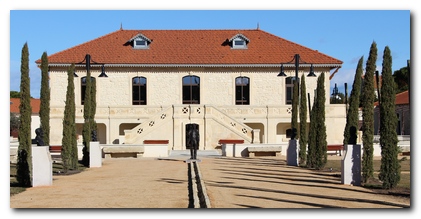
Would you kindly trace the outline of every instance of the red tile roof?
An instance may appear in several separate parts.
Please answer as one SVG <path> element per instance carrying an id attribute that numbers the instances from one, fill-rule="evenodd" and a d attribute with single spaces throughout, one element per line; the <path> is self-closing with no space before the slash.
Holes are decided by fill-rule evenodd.
<path id="1" fill-rule="evenodd" d="M 20 104 L 20 98 L 10 98 L 10 111 L 11 113 L 15 113 L 19 114 L 20 112 L 19 108 Z M 31 98 L 31 102 L 32 114 L 38 114 L 40 109 L 40 99 L 37 99 Z"/>
<path id="2" fill-rule="evenodd" d="M 395 105 L 404 105 L 409 104 L 409 95 L 408 91 L 406 91 L 396 94 L 395 103 Z M 375 101 L 374 106 L 378 106 L 378 102 L 376 102 Z"/>
<path id="3" fill-rule="evenodd" d="M 98 63 L 113 64 L 204 64 L 277 64 L 291 62 L 295 54 L 300 54 L 302 62 L 317 64 L 327 64 L 339 66 L 344 62 L 319 52 L 284 39 L 259 29 L 251 30 L 118 30 L 87 42 L 48 56 L 49 64 L 61 64 L 78 63 L 84 60 L 85 54 L 90 54 L 92 60 Z M 131 45 L 128 41 L 140 33 L 152 41 L 149 49 L 133 49 Z M 247 45 L 248 49 L 232 49 L 228 44 L 229 39 L 238 34 L 241 34 L 251 41 Z M 35 62 L 40 64 L 41 59 Z"/>

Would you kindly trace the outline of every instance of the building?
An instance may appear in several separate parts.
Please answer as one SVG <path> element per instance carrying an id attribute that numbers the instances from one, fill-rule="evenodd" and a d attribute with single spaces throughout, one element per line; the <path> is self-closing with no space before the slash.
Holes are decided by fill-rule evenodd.
<path id="1" fill-rule="evenodd" d="M 31 98 L 30 104 L 31 106 L 32 111 L 31 118 L 31 138 L 35 140 L 36 135 L 35 130 L 36 129 L 40 127 L 40 119 L 39 115 L 40 107 L 40 99 Z M 19 110 L 20 102 L 20 98 L 10 98 L 10 113 L 12 113 L 16 115 L 16 116 L 20 116 L 20 108 Z M 17 138 L 18 136 L 18 131 L 11 130 L 10 136 L 14 137 L 12 138 Z"/>
<path id="2" fill-rule="evenodd" d="M 398 120 L 397 128 L 396 131 L 398 135 L 405 135 L 409 136 L 410 134 L 411 119 L 410 108 L 409 99 L 409 95 L 408 91 L 406 91 L 396 94 L 395 99 L 395 110 Z M 374 102 L 374 133 L 378 135 L 380 134 L 380 107 L 378 102 Z"/>
<path id="3" fill-rule="evenodd" d="M 342 61 L 279 37 L 259 29 L 241 30 L 125 30 L 121 29 L 116 31 L 49 56 L 51 96 L 50 108 L 51 144 L 61 144 L 62 126 L 67 83 L 67 70 L 71 63 L 76 63 L 75 92 L 77 133 L 82 143 L 83 113 L 83 104 L 87 70 L 88 66 L 97 86 L 96 98 L 97 108 L 95 118 L 98 125 L 98 138 L 101 144 L 142 144 L 146 140 L 169 140 L 169 150 L 179 150 L 186 149 L 186 135 L 188 128 L 198 124 L 200 136 L 199 150 L 215 149 L 220 139 L 239 139 L 249 143 L 279 144 L 288 143 L 291 121 L 292 83 L 296 73 L 294 55 L 299 54 L 298 76 L 307 75 L 313 66 L 316 76 L 325 73 L 327 139 L 329 144 L 341 144 L 346 120 L 346 109 L 344 104 L 329 104 L 330 80 L 342 65 Z M 306 77 L 307 90 L 311 97 L 312 105 L 317 82 L 317 77 Z M 286 77 L 278 77 L 282 64 Z M 41 60 L 36 60 L 39 66 Z"/>

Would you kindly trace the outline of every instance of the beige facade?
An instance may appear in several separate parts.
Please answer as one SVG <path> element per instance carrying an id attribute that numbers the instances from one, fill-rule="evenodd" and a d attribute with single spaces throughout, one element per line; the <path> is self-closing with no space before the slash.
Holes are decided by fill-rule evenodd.
<path id="1" fill-rule="evenodd" d="M 179 150 L 186 149 L 186 125 L 192 123 L 199 124 L 200 140 L 199 149 L 203 150 L 216 149 L 219 139 L 244 139 L 246 143 L 258 143 L 273 144 L 286 143 L 289 139 L 286 135 L 286 130 L 290 128 L 292 106 L 286 103 L 286 77 L 277 77 L 280 68 L 255 66 L 239 67 L 222 67 L 218 66 L 196 67 L 170 67 L 112 66 L 105 66 L 108 77 L 104 78 L 98 77 L 101 71 L 97 68 L 92 68 L 91 73 L 97 82 L 97 109 L 95 117 L 98 127 L 98 138 L 101 144 L 142 144 L 144 140 L 169 140 L 169 150 Z M 64 112 L 67 83 L 67 68 L 63 66 L 50 66 L 51 106 L 51 133 L 50 141 L 52 145 L 60 145 L 62 136 L 62 121 Z M 329 77 L 331 68 L 321 66 L 314 69 L 317 76 L 325 71 L 327 144 L 341 144 L 346 120 L 345 105 L 339 104 L 329 105 L 330 85 Z M 200 104 L 183 104 L 183 77 L 190 75 L 200 77 Z M 74 78 L 75 88 L 76 116 L 78 143 L 82 143 L 83 107 L 81 103 L 81 78 L 86 77 L 86 71 L 82 66 L 77 69 L 76 73 L 79 77 Z M 146 77 L 146 105 L 132 105 L 132 81 L 133 77 Z M 235 81 L 237 77 L 249 77 L 249 105 L 236 105 L 236 85 Z M 310 93 L 310 101 L 312 106 L 318 77 L 306 77 L 307 92 Z M 308 74 L 308 67 L 302 66 L 299 72 L 299 76 Z M 295 76 L 295 69 L 287 68 L 285 72 L 288 76 Z"/>

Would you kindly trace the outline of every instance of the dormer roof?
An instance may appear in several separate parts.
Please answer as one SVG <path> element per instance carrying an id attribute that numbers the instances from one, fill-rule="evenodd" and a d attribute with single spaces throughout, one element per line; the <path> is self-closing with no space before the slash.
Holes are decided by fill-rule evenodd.
<path id="1" fill-rule="evenodd" d="M 238 33 L 240 34 L 237 34 L 231 38 L 230 37 L 229 42 L 231 42 L 235 39 L 240 38 L 244 40 L 248 43 L 251 41 L 247 38 L 247 37 L 242 34 Z"/>

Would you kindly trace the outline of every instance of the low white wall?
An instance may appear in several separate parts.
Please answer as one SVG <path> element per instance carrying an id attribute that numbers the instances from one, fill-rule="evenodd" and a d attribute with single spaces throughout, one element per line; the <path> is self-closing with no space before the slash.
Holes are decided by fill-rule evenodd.
<path id="1" fill-rule="evenodd" d="M 249 157 L 249 153 L 247 148 L 252 147 L 269 147 L 274 146 L 272 147 L 277 147 L 281 146 L 282 148 L 282 155 L 285 155 L 287 150 L 288 144 L 240 144 L 222 144 L 222 156 L 231 157 Z"/>
<path id="2" fill-rule="evenodd" d="M 101 144 L 100 147 L 102 149 L 105 147 L 127 147 L 140 146 L 144 148 L 143 158 L 144 157 L 168 157 L 169 153 L 168 148 L 168 144 L 144 144 L 134 145 L 114 144 Z"/>
<path id="3" fill-rule="evenodd" d="M 248 152 L 247 147 L 251 145 L 249 144 L 222 144 L 222 156 L 231 157 L 248 157 Z"/>
<path id="4" fill-rule="evenodd" d="M 168 144 L 153 144 L 151 145 L 143 145 L 144 149 L 144 152 L 143 157 L 168 157 L 169 152 L 168 149 Z"/>

